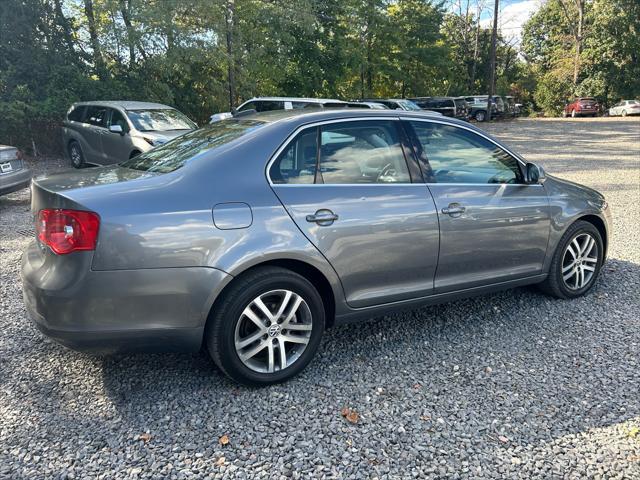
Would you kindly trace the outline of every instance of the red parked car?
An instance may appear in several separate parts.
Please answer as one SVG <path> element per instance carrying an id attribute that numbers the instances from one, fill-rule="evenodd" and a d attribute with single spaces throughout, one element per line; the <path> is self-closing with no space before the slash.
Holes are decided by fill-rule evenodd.
<path id="1" fill-rule="evenodd" d="M 599 112 L 600 107 L 596 99 L 589 97 L 578 97 L 572 102 L 565 105 L 563 112 L 563 117 L 592 116 L 597 116 Z"/>

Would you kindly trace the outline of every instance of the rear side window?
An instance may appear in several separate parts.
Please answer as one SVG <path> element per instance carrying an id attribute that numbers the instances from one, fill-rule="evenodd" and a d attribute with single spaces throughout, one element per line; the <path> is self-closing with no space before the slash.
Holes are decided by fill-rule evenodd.
<path id="1" fill-rule="evenodd" d="M 295 139 L 289 143 L 272 165 L 269 171 L 269 176 L 274 184 L 310 184 L 314 183 L 317 161 L 317 143 L 318 129 L 315 127 L 304 131 L 297 135 Z"/>
<path id="2" fill-rule="evenodd" d="M 69 112 L 67 116 L 68 120 L 78 122 L 82 122 L 86 108 L 85 106 L 75 106 L 77 107 L 73 107 L 71 111 Z"/>
<path id="3" fill-rule="evenodd" d="M 284 110 L 284 101 L 273 101 L 261 100 L 257 101 L 250 102 L 241 107 L 238 111 L 244 111 L 254 109 L 258 112 L 270 111 L 277 110 Z"/>
<path id="4" fill-rule="evenodd" d="M 410 178 L 400 141 L 397 122 L 391 121 L 357 121 L 331 124 L 321 126 L 320 165 L 320 176 L 324 184 L 394 183 L 410 183 Z"/>
<path id="5" fill-rule="evenodd" d="M 424 158 L 428 162 L 426 175 L 429 183 L 504 184 L 522 183 L 522 176 L 517 160 L 501 148 L 479 135 L 464 129 L 452 126 L 427 122 L 412 121 L 411 124 L 417 137 L 420 157 L 424 164 Z"/>
<path id="6" fill-rule="evenodd" d="M 107 108 L 103 107 L 95 106 L 88 106 L 84 116 L 83 123 L 87 123 L 91 125 L 101 127 L 105 127 L 106 125 Z"/>
<path id="7" fill-rule="evenodd" d="M 169 142 L 154 148 L 120 164 L 126 168 L 151 172 L 166 173 L 173 171 L 181 167 L 190 160 L 198 155 L 214 149 L 238 139 L 265 124 L 261 121 L 242 119 L 229 119 L 220 121 L 176 138 Z"/>

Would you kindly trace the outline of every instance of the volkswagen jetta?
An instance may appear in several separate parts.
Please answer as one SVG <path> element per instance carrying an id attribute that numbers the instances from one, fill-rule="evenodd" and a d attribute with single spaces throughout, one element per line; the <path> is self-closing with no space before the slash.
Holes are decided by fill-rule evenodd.
<path id="1" fill-rule="evenodd" d="M 203 344 L 222 371 L 243 384 L 263 385 L 281 381 L 301 372 L 317 351 L 323 331 L 333 325 L 369 318 L 393 311 L 529 284 L 538 284 L 550 294 L 565 300 L 585 294 L 594 284 L 606 255 L 611 217 L 606 201 L 599 192 L 551 176 L 481 130 L 458 120 L 417 112 L 358 110 L 265 112 L 224 120 L 187 134 L 120 164 L 41 177 L 32 182 L 32 207 L 38 235 L 25 252 L 22 263 L 24 301 L 34 321 L 44 333 L 70 348 L 107 353 L 131 350 L 198 350 Z"/>

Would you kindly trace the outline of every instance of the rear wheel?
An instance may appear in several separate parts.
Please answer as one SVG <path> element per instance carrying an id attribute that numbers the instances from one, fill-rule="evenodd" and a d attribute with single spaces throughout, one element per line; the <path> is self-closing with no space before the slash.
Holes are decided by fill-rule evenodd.
<path id="1" fill-rule="evenodd" d="M 287 380 L 302 371 L 311 360 L 317 350 L 325 325 L 324 307 L 320 296 L 312 284 L 305 278 L 291 271 L 275 267 L 264 267 L 251 272 L 239 278 L 225 290 L 210 317 L 205 337 L 207 348 L 216 365 L 233 380 L 249 386 L 263 386 Z"/>
<path id="2" fill-rule="evenodd" d="M 481 122 L 483 122 L 484 121 L 486 116 L 486 112 L 482 111 L 478 111 L 475 113 L 475 117 L 476 121 Z"/>
<path id="3" fill-rule="evenodd" d="M 70 141 L 68 149 L 72 165 L 75 168 L 82 168 L 85 163 L 84 156 L 81 147 L 77 141 Z"/>
<path id="4" fill-rule="evenodd" d="M 597 228 L 591 223 L 584 221 L 578 221 L 568 228 L 560 241 L 552 259 L 548 277 L 540 286 L 542 290 L 551 295 L 565 299 L 575 298 L 583 295 L 591 289 L 595 282 L 602 266 L 604 251 L 602 238 Z"/>
<path id="5" fill-rule="evenodd" d="M 571 112 L 571 116 L 572 118 L 576 118 L 577 116 L 577 114 L 575 110 L 572 110 Z"/>

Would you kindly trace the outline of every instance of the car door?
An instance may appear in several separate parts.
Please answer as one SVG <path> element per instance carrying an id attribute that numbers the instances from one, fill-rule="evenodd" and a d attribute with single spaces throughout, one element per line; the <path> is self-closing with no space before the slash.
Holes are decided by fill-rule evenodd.
<path id="1" fill-rule="evenodd" d="M 434 287 L 436 293 L 466 289 L 489 284 L 509 281 L 541 274 L 546 253 L 550 224 L 550 209 L 547 195 L 542 184 L 525 184 L 520 161 L 504 149 L 479 133 L 465 127 L 432 121 L 409 121 L 409 129 L 414 140 L 417 154 L 430 191 L 436 204 L 440 223 L 440 251 Z"/>
<path id="2" fill-rule="evenodd" d="M 407 164 L 399 120 L 386 118 L 332 122 L 303 128 L 279 152 L 269 168 L 269 176 L 273 189 L 301 231 L 329 261 L 340 278 L 348 304 L 353 307 L 364 307 L 428 295 L 432 293 L 438 250 L 438 221 L 435 205 L 424 183 L 412 183 L 412 177 L 419 173 L 417 163 Z"/>
<path id="3" fill-rule="evenodd" d="M 102 137 L 102 145 L 105 157 L 104 162 L 109 164 L 118 163 L 128 159 L 133 147 L 129 133 L 130 127 L 122 112 L 118 110 L 109 108 L 107 114 L 107 127 Z M 119 133 L 109 131 L 110 125 L 118 125 L 122 128 L 123 132 Z"/>
<path id="4" fill-rule="evenodd" d="M 86 111 L 82 135 L 85 142 L 83 146 L 84 151 L 87 161 L 91 163 L 104 164 L 106 159 L 102 144 L 102 137 L 106 130 L 106 122 L 107 108 L 99 106 L 89 106 Z"/>

